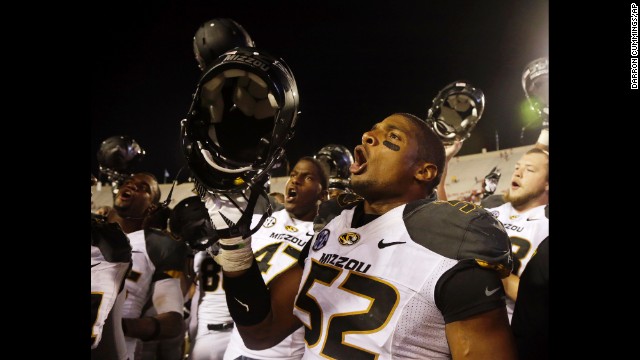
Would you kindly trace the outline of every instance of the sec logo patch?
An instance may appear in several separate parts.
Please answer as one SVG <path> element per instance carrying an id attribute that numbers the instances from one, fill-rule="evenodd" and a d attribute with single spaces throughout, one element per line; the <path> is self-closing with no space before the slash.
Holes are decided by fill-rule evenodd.
<path id="1" fill-rule="evenodd" d="M 277 222 L 275 217 L 268 217 L 264 222 L 263 227 L 268 228 L 273 227 L 276 223 Z"/>
<path id="2" fill-rule="evenodd" d="M 324 229 L 316 236 L 316 240 L 312 248 L 313 248 L 314 251 L 317 251 L 323 248 L 327 243 L 330 233 L 329 229 Z"/>

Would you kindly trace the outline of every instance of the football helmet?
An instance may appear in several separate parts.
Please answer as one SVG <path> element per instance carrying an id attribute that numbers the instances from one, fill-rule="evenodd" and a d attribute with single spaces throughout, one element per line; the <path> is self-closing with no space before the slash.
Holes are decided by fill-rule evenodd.
<path id="1" fill-rule="evenodd" d="M 128 136 L 113 136 L 104 140 L 100 145 L 97 155 L 97 159 L 100 172 L 108 176 L 109 181 L 118 182 L 130 176 L 134 171 L 135 166 L 141 162 L 145 155 L 145 151 L 135 140 Z"/>
<path id="2" fill-rule="evenodd" d="M 180 201 L 172 210 L 169 220 L 169 228 L 173 234 L 177 236 L 188 245 L 191 249 L 200 251 L 205 249 L 218 239 L 210 220 L 209 215 L 205 206 L 201 199 L 197 196 L 191 196 Z"/>
<path id="3" fill-rule="evenodd" d="M 470 137 L 471 132 L 481 117 L 483 113 L 485 105 L 485 98 L 482 90 L 467 82 L 461 81 L 455 81 L 444 87 L 436 96 L 433 100 L 432 105 L 427 114 L 426 122 L 441 139 L 445 145 L 450 145 L 456 140 L 463 141 Z"/>
<path id="4" fill-rule="evenodd" d="M 193 39 L 193 50 L 200 69 L 204 71 L 223 53 L 236 47 L 255 47 L 254 43 L 247 31 L 239 24 L 232 19 L 224 18 L 216 18 L 202 24 L 197 30 Z"/>
<path id="5" fill-rule="evenodd" d="M 203 75 L 197 86 L 189 112 L 181 124 L 181 140 L 183 151 L 196 182 L 196 189 L 201 196 L 206 192 L 213 194 L 225 194 L 242 192 L 266 181 L 270 170 L 284 155 L 284 146 L 293 136 L 298 114 L 299 95 L 293 74 L 285 62 L 255 48 L 236 48 L 221 55 Z"/>
<path id="6" fill-rule="evenodd" d="M 522 76 L 522 86 L 531 107 L 548 127 L 549 107 L 549 60 L 545 56 L 534 60 L 527 65 L 524 70 Z"/>
<path id="7" fill-rule="evenodd" d="M 320 149 L 313 157 L 318 160 L 324 166 L 326 171 L 329 176 L 328 188 L 350 191 L 350 173 L 349 168 L 354 161 L 353 156 L 349 149 L 342 145 L 329 144 Z"/>

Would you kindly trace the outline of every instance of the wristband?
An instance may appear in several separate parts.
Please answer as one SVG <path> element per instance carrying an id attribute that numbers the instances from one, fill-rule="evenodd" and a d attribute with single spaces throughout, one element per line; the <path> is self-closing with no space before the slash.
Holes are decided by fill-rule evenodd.
<path id="1" fill-rule="evenodd" d="M 251 266 L 254 257 L 251 245 L 251 236 L 243 240 L 242 237 L 226 239 L 221 239 L 210 248 L 206 250 L 222 268 L 225 271 L 232 272 L 246 270 Z"/>

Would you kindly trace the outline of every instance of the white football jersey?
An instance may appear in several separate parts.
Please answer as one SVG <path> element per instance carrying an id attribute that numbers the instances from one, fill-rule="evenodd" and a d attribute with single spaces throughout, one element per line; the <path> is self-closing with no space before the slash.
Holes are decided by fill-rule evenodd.
<path id="1" fill-rule="evenodd" d="M 221 324 L 228 323 L 233 321 L 229 312 L 227 305 L 225 292 L 222 285 L 222 269 L 215 262 L 207 252 L 201 251 L 196 254 L 194 260 L 194 270 L 200 276 L 197 284 L 199 300 L 197 313 L 198 323 L 196 339 L 201 336 L 208 333 L 207 324 Z M 198 301 L 195 297 L 192 301 Z"/>
<path id="2" fill-rule="evenodd" d="M 351 227 L 354 208 L 345 210 L 326 225 L 315 237 L 306 259 L 300 289 L 295 301 L 294 313 L 309 330 L 306 338 L 307 346 L 303 359 L 321 359 L 330 358 L 345 359 L 366 358 L 389 359 L 393 357 L 422 358 L 451 358 L 444 330 L 445 321 L 435 302 L 435 287 L 441 275 L 459 262 L 440 255 L 413 241 L 405 226 L 402 214 L 406 204 L 391 210 L 372 221 L 356 229 Z"/>
<path id="3" fill-rule="evenodd" d="M 285 209 L 273 213 L 271 217 L 267 218 L 260 229 L 252 235 L 252 248 L 258 265 L 262 273 L 263 279 L 267 285 L 279 274 L 296 265 L 302 248 L 313 236 L 313 221 L 294 220 Z M 300 359 L 304 352 L 304 329 L 300 328 L 277 345 L 269 349 L 258 351 L 248 349 L 244 344 L 238 330 L 234 328 L 224 359 L 231 360 L 241 355 L 256 359 L 274 359 L 291 360 Z M 252 228 L 256 226 L 262 215 L 254 215 L 252 219 Z"/>
<path id="4" fill-rule="evenodd" d="M 120 290 L 122 283 L 129 268 L 130 262 L 108 262 L 98 247 L 91 245 L 91 298 L 92 305 L 97 304 L 97 315 L 92 324 L 92 340 L 91 350 L 97 347 L 102 337 L 102 331 L 106 320 L 113 307 Z"/>
<path id="5" fill-rule="evenodd" d="M 503 224 L 511 240 L 512 246 L 512 253 L 514 257 L 514 264 L 513 273 L 520 276 L 538 246 L 545 238 L 549 236 L 549 220 L 545 214 L 545 205 L 539 206 L 522 213 L 518 213 L 509 202 L 498 207 L 486 209 L 488 211 Z M 511 299 L 507 298 L 507 308 L 510 322 L 511 321 L 515 304 Z"/>
<path id="6" fill-rule="evenodd" d="M 179 272 L 184 264 L 184 260 L 180 260 L 179 243 L 172 240 L 157 238 L 147 241 L 144 229 L 127 234 L 128 235 L 132 249 L 132 267 L 125 281 L 125 287 L 127 294 L 124 304 L 123 313 L 123 318 L 141 318 L 143 306 L 154 296 L 163 296 L 163 302 L 153 304 L 158 314 L 173 311 L 182 315 L 184 300 L 180 287 Z M 128 355 L 131 359 L 135 359 L 135 354 L 140 351 L 142 342 L 139 338 L 125 337 L 127 346 Z M 153 282 L 153 277 L 158 265 L 161 269 L 171 262 L 173 276 Z M 155 251 L 157 264 L 152 261 L 147 246 L 152 246 L 165 249 L 161 251 Z M 150 230 L 161 234 L 160 230 Z M 179 267 L 173 263 L 180 263 Z"/>
<path id="7" fill-rule="evenodd" d="M 189 335 L 191 339 L 190 359 L 198 360 L 205 359 L 222 359 L 231 335 L 231 330 L 212 330 L 208 329 L 209 324 L 217 325 L 230 323 L 233 321 L 229 312 L 227 305 L 225 292 L 222 285 L 223 279 L 221 268 L 206 251 L 199 251 L 194 258 L 194 271 L 198 275 L 198 279 L 191 306 L 191 319 L 189 325 Z"/>

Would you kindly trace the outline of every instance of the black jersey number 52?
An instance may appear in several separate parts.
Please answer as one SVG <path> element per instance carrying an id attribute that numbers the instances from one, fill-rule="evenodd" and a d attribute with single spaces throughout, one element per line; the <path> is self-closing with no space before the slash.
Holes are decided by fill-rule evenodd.
<path id="1" fill-rule="evenodd" d="M 396 308 L 399 300 L 399 294 L 396 288 L 387 282 L 352 271 L 350 271 L 343 283 L 337 288 L 370 301 L 369 307 L 362 311 L 332 314 L 326 329 L 322 329 L 322 307 L 308 292 L 316 282 L 321 286 L 330 286 L 337 279 L 344 269 L 321 263 L 312 260 L 312 266 L 308 277 L 305 281 L 295 305 L 309 314 L 310 326 L 305 326 L 305 339 L 309 347 L 315 347 L 324 331 L 328 332 L 320 353 L 328 358 L 341 359 L 376 359 L 380 354 L 347 343 L 344 339 L 349 334 L 365 334 L 380 331 L 388 322 Z"/>

